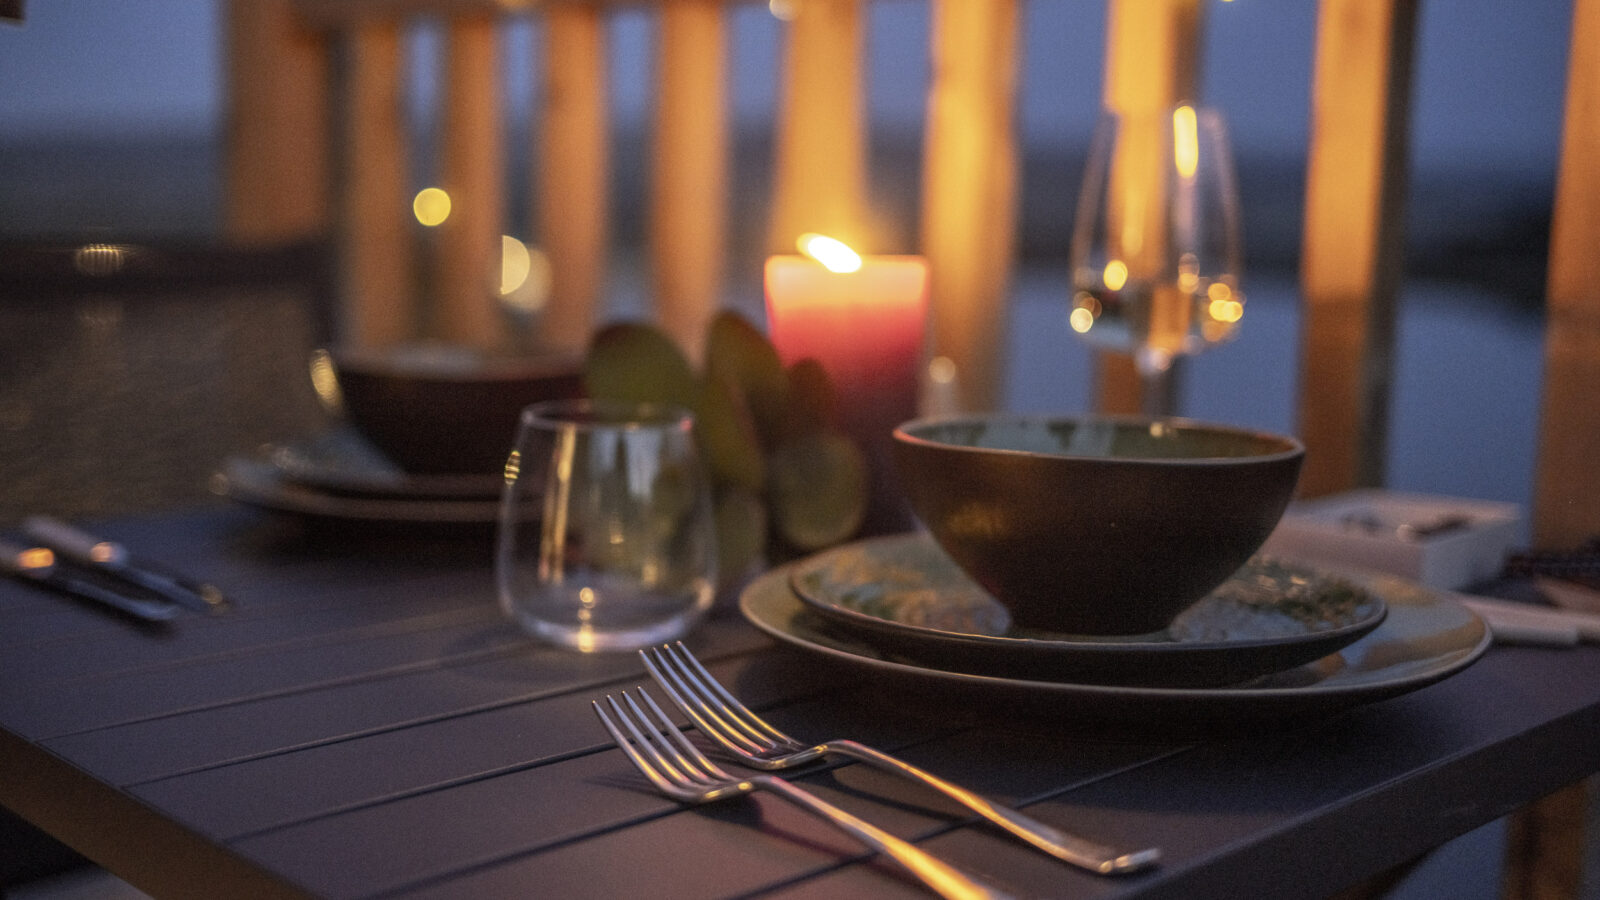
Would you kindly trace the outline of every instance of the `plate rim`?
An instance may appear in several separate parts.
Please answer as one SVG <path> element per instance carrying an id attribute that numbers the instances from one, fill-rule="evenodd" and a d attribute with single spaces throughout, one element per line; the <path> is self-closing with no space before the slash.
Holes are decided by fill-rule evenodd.
<path id="1" fill-rule="evenodd" d="M 218 494 L 242 503 L 278 512 L 340 521 L 430 525 L 490 525 L 497 521 L 501 501 L 497 499 L 469 500 L 418 500 L 387 498 L 349 497 L 327 493 L 287 479 L 272 463 L 234 456 L 226 461 L 218 474 Z"/>
<path id="2" fill-rule="evenodd" d="M 747 621 L 779 642 L 810 652 L 839 659 L 849 664 L 887 670 L 901 675 L 994 689 L 1079 699 L 1164 702 L 1179 701 L 1196 703 L 1207 708 L 1255 705 L 1291 708 L 1310 702 L 1348 701 L 1348 705 L 1392 697 L 1428 686 L 1464 670 L 1483 656 L 1492 643 L 1492 635 L 1481 617 L 1441 592 L 1414 586 L 1428 595 L 1435 605 L 1455 610 L 1468 622 L 1476 625 L 1477 637 L 1470 646 L 1463 645 L 1427 657 L 1434 664 L 1424 671 L 1411 671 L 1391 679 L 1350 684 L 1329 684 L 1337 675 L 1314 684 L 1275 686 L 1228 685 L 1213 687 L 1168 687 L 1052 681 L 970 673 L 904 663 L 833 647 L 783 629 L 755 612 L 755 599 L 766 593 L 785 599 L 800 611 L 806 607 L 789 585 L 787 566 L 765 572 L 740 591 L 738 607 Z M 1362 641 L 1376 640 L 1389 622 L 1388 618 L 1360 640 L 1332 655 L 1340 655 Z"/>

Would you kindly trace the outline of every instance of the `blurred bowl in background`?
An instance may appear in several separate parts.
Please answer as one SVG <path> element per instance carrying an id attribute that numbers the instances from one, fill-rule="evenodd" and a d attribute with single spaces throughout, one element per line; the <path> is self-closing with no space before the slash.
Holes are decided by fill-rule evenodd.
<path id="1" fill-rule="evenodd" d="M 545 400 L 576 398 L 582 395 L 581 357 L 574 355 L 492 356 L 469 348 L 432 344 L 419 344 L 380 349 L 334 348 L 315 351 L 311 363 L 311 378 L 319 398 L 329 410 L 341 416 L 375 447 L 406 472 L 421 474 L 459 474 L 500 473 L 514 439 L 520 412 L 526 405 Z"/>
<path id="2" fill-rule="evenodd" d="M 906 423 L 895 431 L 895 459 L 908 503 L 947 554 L 980 585 L 1009 609 L 1015 625 L 1078 634 L 1139 634 L 1158 631 L 1242 566 L 1270 535 L 1294 493 L 1304 449 L 1293 437 L 1182 420 L 1127 417 L 1062 417 L 980 414 Z"/>

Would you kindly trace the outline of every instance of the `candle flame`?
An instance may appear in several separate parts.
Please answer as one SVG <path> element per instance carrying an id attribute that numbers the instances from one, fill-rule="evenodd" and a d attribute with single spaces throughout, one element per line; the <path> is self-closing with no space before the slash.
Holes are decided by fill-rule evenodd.
<path id="1" fill-rule="evenodd" d="M 801 253 L 817 261 L 830 271 L 837 273 L 849 273 L 857 271 L 862 267 L 861 257 L 845 243 L 834 238 L 814 233 L 804 233 L 797 240 L 797 246 Z"/>
<path id="2" fill-rule="evenodd" d="M 1180 176 L 1186 179 L 1193 178 L 1197 170 L 1199 154 L 1196 111 L 1192 107 L 1185 105 L 1174 110 L 1173 119 L 1175 142 L 1175 164 Z"/>

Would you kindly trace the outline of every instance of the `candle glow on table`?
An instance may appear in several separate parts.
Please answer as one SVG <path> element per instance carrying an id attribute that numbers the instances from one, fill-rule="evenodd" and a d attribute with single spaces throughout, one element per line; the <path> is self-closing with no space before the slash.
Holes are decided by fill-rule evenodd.
<path id="1" fill-rule="evenodd" d="M 785 366 L 804 358 L 814 358 L 830 376 L 838 390 L 841 424 L 865 449 L 876 480 L 889 478 L 892 429 L 915 416 L 927 309 L 928 268 L 925 259 L 915 256 L 860 256 L 858 268 L 834 271 L 835 258 L 819 249 L 836 247 L 809 234 L 801 243 L 818 245 L 818 258 L 787 254 L 768 258 L 765 269 L 765 290 L 769 335 Z M 875 513 L 869 511 L 869 529 Z"/>

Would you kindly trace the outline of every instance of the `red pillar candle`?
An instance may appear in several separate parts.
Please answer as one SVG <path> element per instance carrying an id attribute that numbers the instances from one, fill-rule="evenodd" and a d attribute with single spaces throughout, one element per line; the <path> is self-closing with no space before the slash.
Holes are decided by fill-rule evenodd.
<path id="1" fill-rule="evenodd" d="M 795 255 L 769 257 L 764 273 L 769 336 L 786 366 L 807 357 L 816 359 L 830 376 L 839 392 L 841 425 L 861 444 L 868 457 L 874 487 L 864 533 L 880 533 L 909 527 L 910 518 L 893 486 L 891 451 L 893 427 L 915 416 L 927 303 L 928 266 L 923 258 L 912 256 L 867 256 L 854 271 L 833 271 L 813 258 Z"/>

